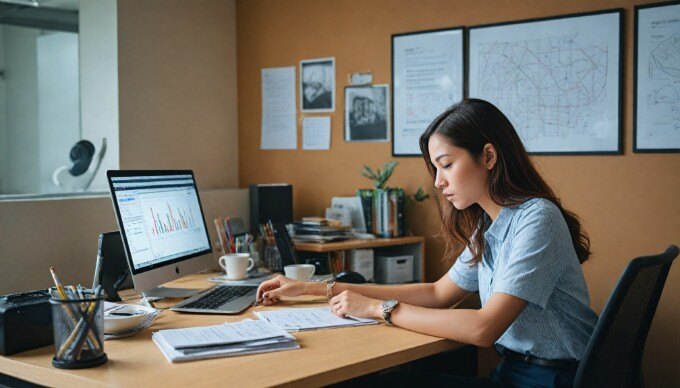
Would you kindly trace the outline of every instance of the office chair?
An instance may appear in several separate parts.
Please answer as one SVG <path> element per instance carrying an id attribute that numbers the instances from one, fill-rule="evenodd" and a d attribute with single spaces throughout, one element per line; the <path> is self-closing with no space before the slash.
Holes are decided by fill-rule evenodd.
<path id="1" fill-rule="evenodd" d="M 641 364 L 645 342 L 668 274 L 673 261 L 678 255 L 680 251 L 677 246 L 671 244 L 663 254 L 636 258 L 629 263 L 604 308 L 577 369 L 574 387 L 643 387 Z"/>

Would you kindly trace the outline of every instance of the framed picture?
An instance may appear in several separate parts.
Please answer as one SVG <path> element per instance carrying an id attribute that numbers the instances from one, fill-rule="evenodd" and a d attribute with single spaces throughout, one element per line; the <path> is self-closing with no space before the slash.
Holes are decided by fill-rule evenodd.
<path id="1" fill-rule="evenodd" d="M 633 151 L 640 153 L 663 153 L 680 152 L 680 1 L 635 6 L 634 113 L 633 132 Z"/>
<path id="2" fill-rule="evenodd" d="M 320 59 L 302 60 L 300 63 L 300 68 L 301 112 L 333 112 L 335 109 L 335 58 L 322 58 Z"/>
<path id="3" fill-rule="evenodd" d="M 420 136 L 433 120 L 447 108 L 463 98 L 465 90 L 465 50 L 464 27 L 415 32 L 392 35 L 392 70 L 393 100 L 392 119 L 393 126 L 392 135 L 392 156 L 420 156 L 419 140 Z"/>
<path id="4" fill-rule="evenodd" d="M 345 88 L 345 118 L 344 122 L 345 130 L 345 141 L 352 141 L 383 142 L 389 141 L 389 93 L 387 84 L 382 85 L 364 86 L 350 86 Z"/>
<path id="5" fill-rule="evenodd" d="M 473 27 L 469 28 L 469 65 L 468 69 L 469 97 L 484 99 L 494 104 L 509 118 L 529 152 L 533 154 L 622 154 L 622 86 L 622 45 L 623 9 L 604 11 Z"/>

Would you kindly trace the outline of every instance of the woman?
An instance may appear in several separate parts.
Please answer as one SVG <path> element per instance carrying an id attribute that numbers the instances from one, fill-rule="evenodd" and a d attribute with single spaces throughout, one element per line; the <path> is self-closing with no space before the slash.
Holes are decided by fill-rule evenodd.
<path id="1" fill-rule="evenodd" d="M 473 382 L 478 385 L 545 386 L 571 386 L 578 361 L 581 358 L 598 317 L 589 307 L 588 291 L 580 264 L 588 259 L 590 242 L 577 217 L 562 207 L 560 201 L 535 169 L 513 126 L 501 111 L 484 100 L 468 99 L 453 106 L 437 117 L 420 138 L 420 147 L 439 194 L 442 230 L 447 242 L 446 259 L 454 259 L 454 243 L 466 246 L 448 272 L 438 282 L 395 286 L 378 286 L 297 282 L 281 276 L 263 283 L 257 291 L 264 304 L 275 304 L 279 297 L 306 294 L 329 295 L 331 309 L 336 315 L 382 318 L 406 329 L 484 347 L 494 346 L 505 357 L 487 380 Z M 479 291 L 482 306 L 481 310 L 449 309 L 470 293 Z M 443 383 L 461 383 L 441 377 Z"/>

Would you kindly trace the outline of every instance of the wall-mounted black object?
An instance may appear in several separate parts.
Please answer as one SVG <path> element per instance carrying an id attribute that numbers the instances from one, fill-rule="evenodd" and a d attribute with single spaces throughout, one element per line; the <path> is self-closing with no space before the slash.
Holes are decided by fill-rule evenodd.
<path id="1" fill-rule="evenodd" d="M 120 233 L 119 231 L 100 233 L 99 240 L 99 251 L 103 259 L 100 274 L 99 283 L 105 291 L 106 300 L 112 302 L 121 300 L 117 292 L 120 289 L 134 288 L 130 271 Z"/>
<path id="2" fill-rule="evenodd" d="M 260 184 L 256 185 L 250 185 L 250 227 L 251 233 L 255 235 L 259 234 L 258 229 L 260 224 L 266 223 L 270 220 L 275 224 L 290 224 L 293 220 L 293 213 L 292 186 L 288 184 Z"/>
<path id="3" fill-rule="evenodd" d="M 9 355 L 49 345 L 53 343 L 52 313 L 49 301 L 50 297 L 48 290 L 35 290 L 37 291 L 24 292 L 0 297 L 0 354 Z"/>

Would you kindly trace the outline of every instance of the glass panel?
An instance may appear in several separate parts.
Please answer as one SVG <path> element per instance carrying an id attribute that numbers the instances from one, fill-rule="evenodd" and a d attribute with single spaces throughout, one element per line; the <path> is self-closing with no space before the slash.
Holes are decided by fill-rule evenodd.
<path id="1" fill-rule="evenodd" d="M 81 112 L 81 94 L 93 96 L 92 91 L 117 91 L 117 75 L 103 70 L 117 67 L 106 62 L 116 61 L 115 31 L 110 31 L 115 24 L 115 0 L 110 0 L 80 4 L 77 0 L 55 0 L 36 2 L 32 6 L 5 0 L 0 0 L 0 199 L 26 195 L 50 195 L 88 191 L 96 173 L 103 174 L 95 168 L 106 150 L 106 137 L 117 152 L 117 124 L 105 126 L 96 120 L 88 120 L 88 131 L 81 126 L 82 117 L 109 117 L 117 113 L 117 106 L 104 98 L 84 105 L 97 114 Z M 117 168 L 117 158 L 106 162 L 108 168 Z M 95 191 L 102 191 L 102 179 L 98 176 Z M 80 36 L 82 22 L 87 36 Z M 101 106 L 115 111 L 102 113 Z M 81 86 L 85 78 L 87 89 Z M 101 53 L 115 53 L 107 56 Z"/>

